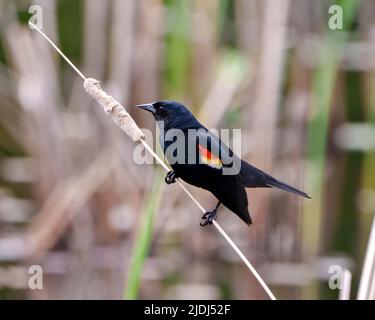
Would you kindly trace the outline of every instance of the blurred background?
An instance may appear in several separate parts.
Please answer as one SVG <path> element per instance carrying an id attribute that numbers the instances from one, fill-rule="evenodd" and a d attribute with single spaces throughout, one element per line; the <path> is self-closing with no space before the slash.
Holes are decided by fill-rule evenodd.
<path id="1" fill-rule="evenodd" d="M 338 299 L 338 290 L 328 289 L 329 267 L 337 265 L 353 272 L 352 297 L 355 299 L 375 206 L 375 1 L 369 0 L 326 1 L 298 0 L 190 0 L 85 0 L 10 1 L 0 0 L 0 299 L 169 299 L 268 299 L 263 290 L 215 228 L 199 226 L 201 212 L 177 185 L 164 185 L 164 172 L 157 165 L 136 165 L 133 160 L 134 143 L 118 129 L 83 89 L 82 81 L 41 36 L 27 27 L 30 5 L 42 7 L 42 28 L 85 75 L 100 79 L 105 90 L 126 106 L 140 127 L 156 131 L 150 114 L 134 109 L 133 105 L 163 99 L 181 100 L 209 128 L 242 128 L 242 157 L 276 177 L 311 194 L 311 201 L 278 190 L 250 189 L 248 195 L 254 224 L 250 229 L 226 209 L 221 208 L 218 221 L 252 262 L 276 296 L 281 299 Z M 43 290 L 29 290 L 28 285 L 30 265 L 40 265 L 43 269 Z M 338 3 L 343 11 L 342 30 L 331 30 L 329 7 Z M 217 202 L 208 192 L 189 187 L 206 208 L 212 208 Z"/>

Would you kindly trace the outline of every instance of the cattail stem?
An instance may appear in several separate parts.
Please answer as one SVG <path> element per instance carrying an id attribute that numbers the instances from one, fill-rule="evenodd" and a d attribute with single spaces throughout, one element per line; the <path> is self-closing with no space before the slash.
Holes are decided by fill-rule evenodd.
<path id="1" fill-rule="evenodd" d="M 373 298 L 373 288 L 375 285 L 375 216 L 374 216 L 367 248 L 361 277 L 359 286 L 357 300 L 367 300 Z"/>
<path id="2" fill-rule="evenodd" d="M 35 25 L 31 22 L 30 21 L 28 22 L 31 27 L 39 32 L 51 45 L 64 59 L 77 73 L 83 80 L 86 80 L 86 78 L 83 74 L 65 55 L 55 44 L 48 36 Z"/>
<path id="3" fill-rule="evenodd" d="M 341 281 L 342 283 L 342 287 L 339 293 L 339 300 L 350 300 L 351 285 L 352 273 L 347 269 L 346 268 L 343 272 Z"/>
<path id="4" fill-rule="evenodd" d="M 29 21 L 29 24 L 41 34 L 81 77 L 84 81 L 84 87 L 88 94 L 94 98 L 103 108 L 105 112 L 111 116 L 113 121 L 134 141 L 142 144 L 146 149 L 166 171 L 171 170 L 164 162 L 152 149 L 144 140 L 144 135 L 133 119 L 126 111 L 124 107 L 112 97 L 101 89 L 99 81 L 92 78 L 86 78 L 81 72 L 41 30 Z M 266 292 L 270 299 L 276 300 L 276 298 L 256 270 L 238 247 L 216 221 L 212 221 L 215 227 L 230 245 L 249 269 Z M 179 185 L 203 213 L 206 213 L 205 209 L 180 180 L 178 180 Z"/>

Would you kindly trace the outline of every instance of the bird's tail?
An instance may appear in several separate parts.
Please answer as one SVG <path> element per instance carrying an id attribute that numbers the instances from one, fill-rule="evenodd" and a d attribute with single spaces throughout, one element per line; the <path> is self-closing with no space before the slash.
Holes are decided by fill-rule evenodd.
<path id="1" fill-rule="evenodd" d="M 245 187 L 253 188 L 264 187 L 275 187 L 307 198 L 311 197 L 304 192 L 303 192 L 289 185 L 274 178 L 268 174 L 257 168 L 242 160 L 241 165 L 241 170 L 240 174 L 242 182 Z"/>
<path id="2" fill-rule="evenodd" d="M 267 185 L 271 187 L 275 187 L 288 192 L 294 193 L 301 196 L 311 199 L 311 197 L 307 194 L 306 193 L 295 188 L 285 183 L 278 180 L 267 174 L 265 174 L 265 181 Z"/>

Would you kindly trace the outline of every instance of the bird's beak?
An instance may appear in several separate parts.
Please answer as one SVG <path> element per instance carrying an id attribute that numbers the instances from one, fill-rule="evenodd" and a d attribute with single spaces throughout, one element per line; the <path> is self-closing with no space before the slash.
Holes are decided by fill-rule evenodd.
<path id="1" fill-rule="evenodd" d="M 151 112 L 153 114 L 157 113 L 156 112 L 156 110 L 152 103 L 148 103 L 150 104 L 142 104 L 135 106 L 138 108 Z"/>

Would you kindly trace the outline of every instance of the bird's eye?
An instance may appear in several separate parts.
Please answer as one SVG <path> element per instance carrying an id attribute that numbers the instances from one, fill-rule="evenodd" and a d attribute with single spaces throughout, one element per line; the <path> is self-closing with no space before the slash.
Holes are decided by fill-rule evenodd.
<path id="1" fill-rule="evenodd" d="M 156 107 L 157 111 L 160 115 L 165 116 L 167 112 L 166 111 L 166 110 L 163 106 L 159 105 L 157 106 Z"/>

